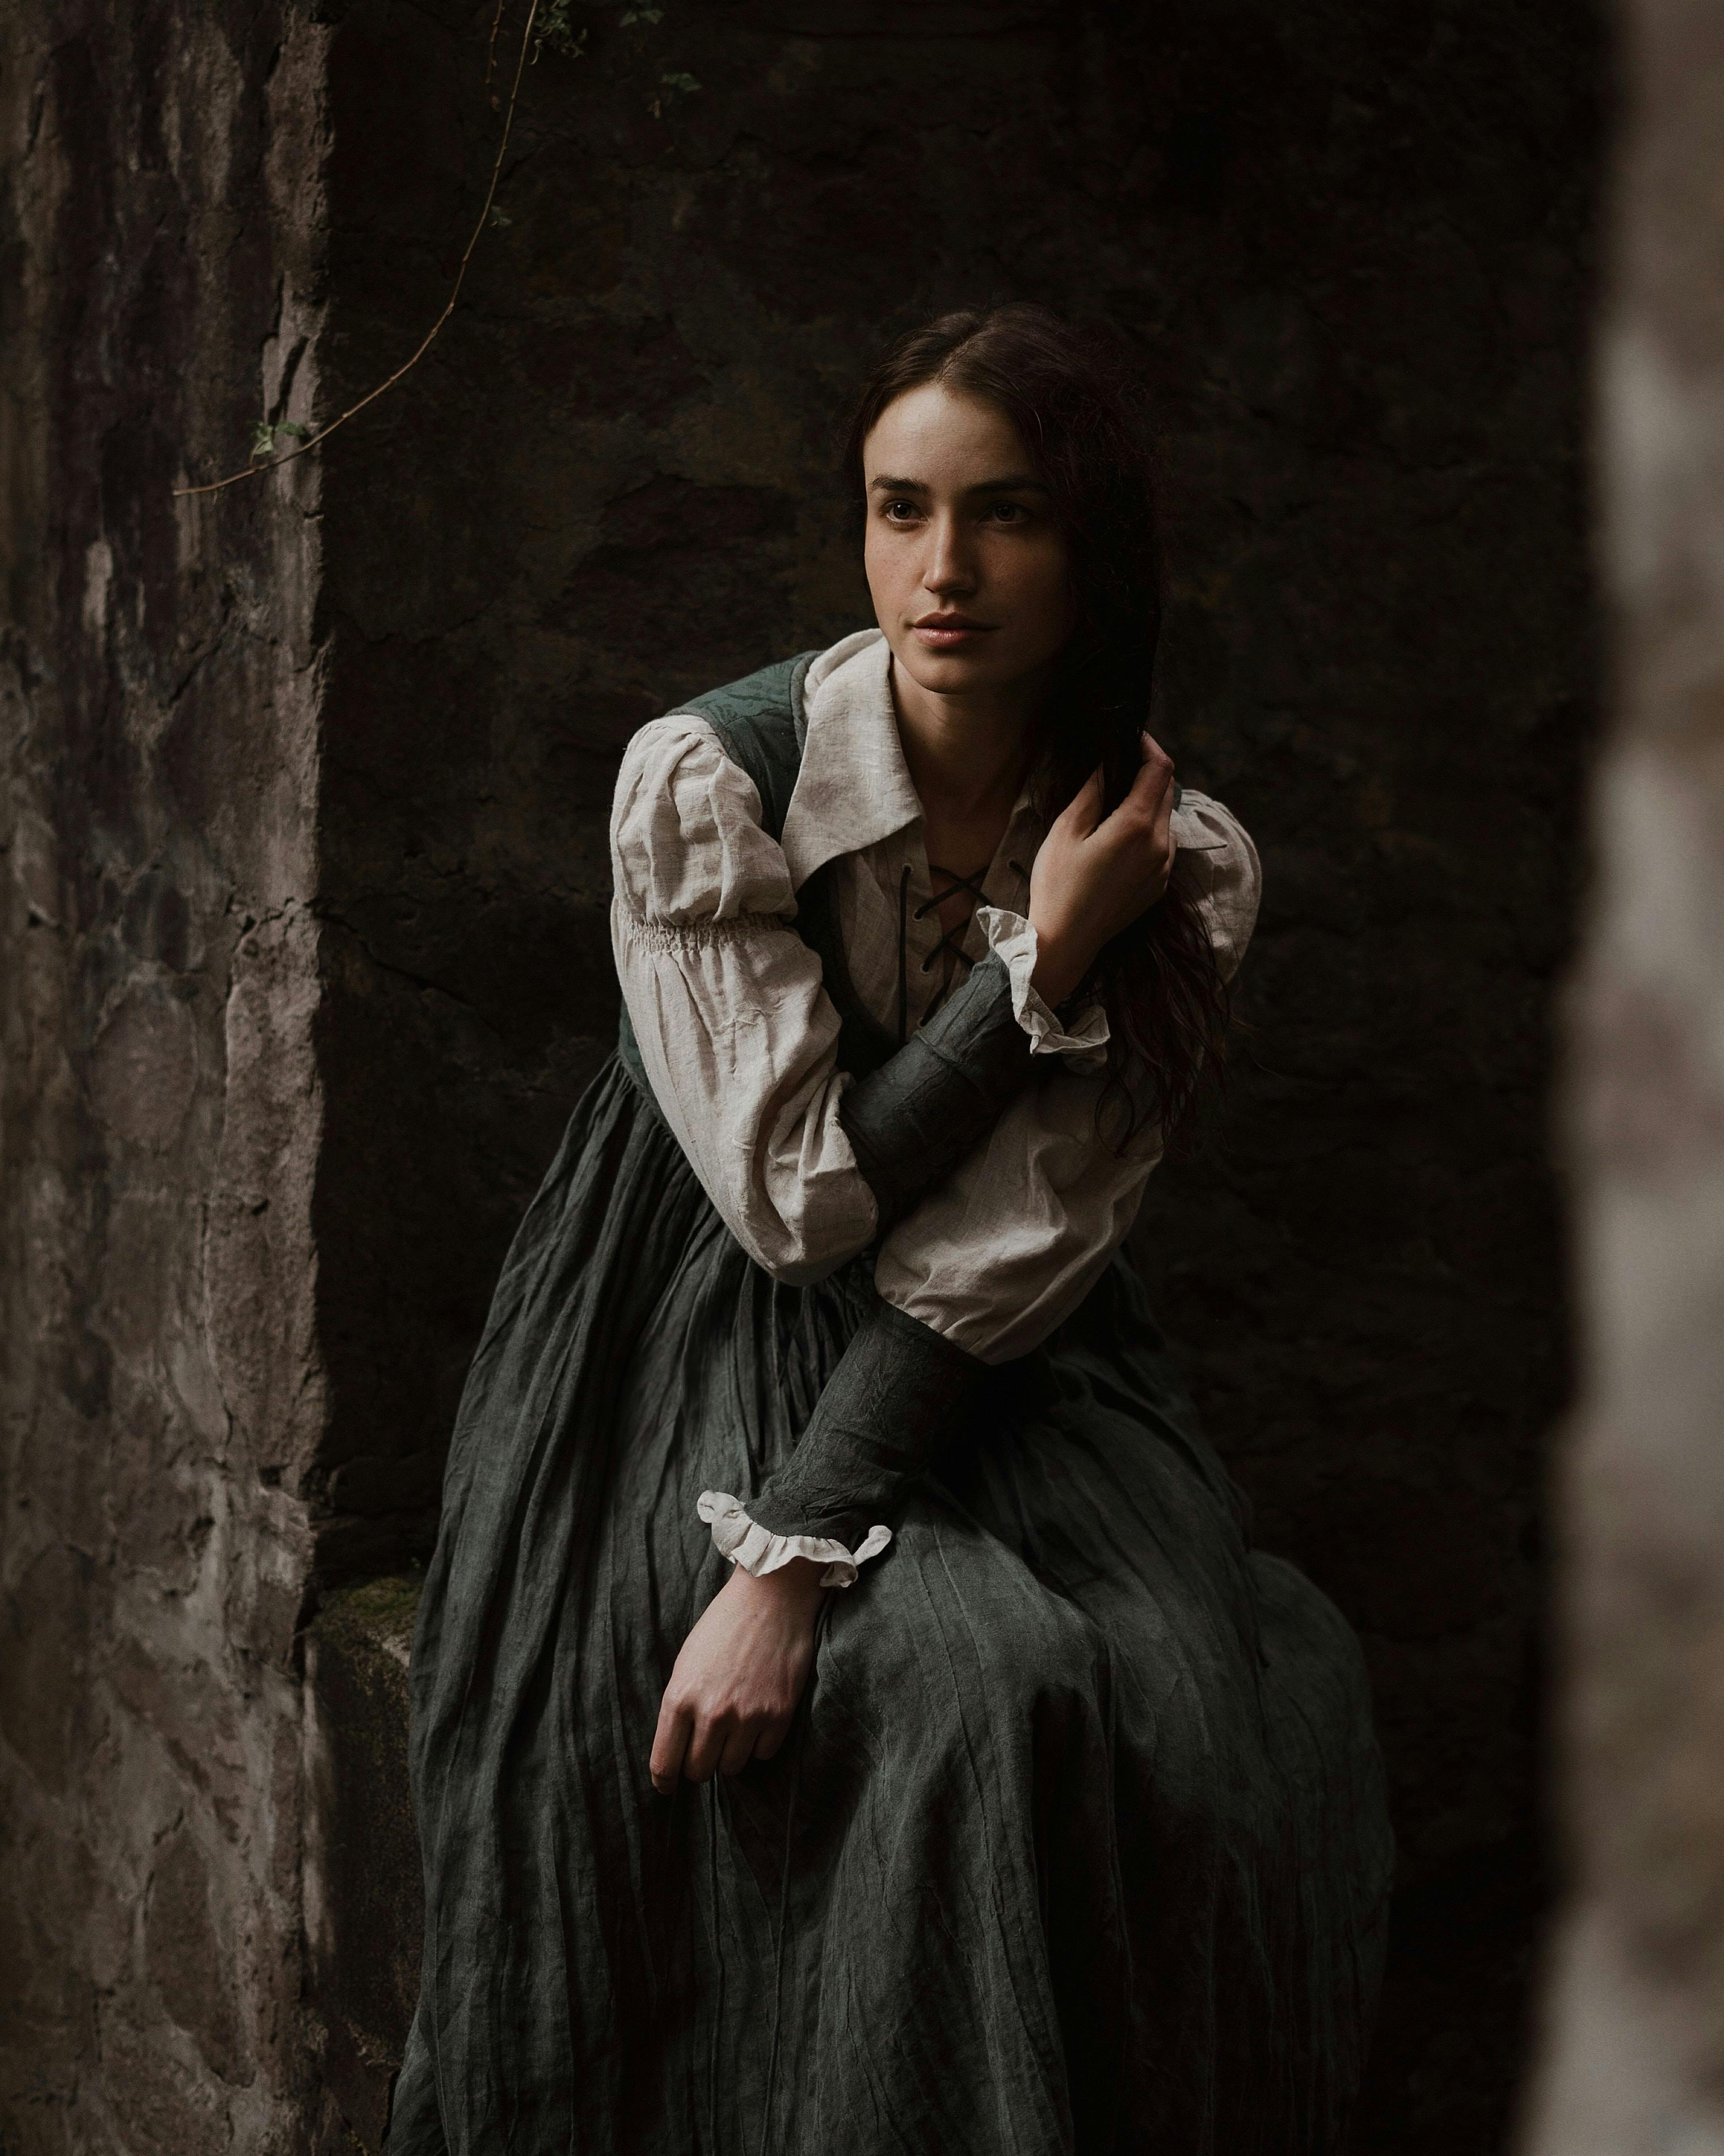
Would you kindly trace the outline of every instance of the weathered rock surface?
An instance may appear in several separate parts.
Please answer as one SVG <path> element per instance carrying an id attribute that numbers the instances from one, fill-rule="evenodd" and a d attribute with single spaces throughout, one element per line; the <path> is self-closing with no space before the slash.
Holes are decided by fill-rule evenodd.
<path id="1" fill-rule="evenodd" d="M 1141 354 L 1162 429 L 1171 608 L 1161 721 L 1186 775 L 1234 803 L 1263 844 L 1269 882 L 1232 1106 L 1215 1149 L 1160 1178 L 1139 1245 L 1218 1437 L 1257 1501 L 1264 1539 L 1305 1562 L 1362 1627 L 1374 1668 L 1406 1862 L 1399 1939 L 1364 2146 L 1450 2155 L 1495 2144 L 1511 2076 L 1532 1918 L 1538 1444 L 1562 1397 L 1563 1332 L 1543 1120 L 1549 1009 L 1575 886 L 1574 797 L 1594 685 L 1578 454 L 1598 124 L 1596 28 L 1558 0 L 1074 11 L 1042 0 L 670 0 L 655 22 L 577 5 L 587 48 L 531 67 L 501 189 L 457 312 L 417 372 L 320 454 L 264 482 L 176 507 L 168 490 L 243 461 L 257 421 L 329 418 L 402 361 L 442 305 L 485 190 L 522 9 L 511 8 L 486 85 L 490 9 L 454 0 L 251 8 L 20 0 L 0 24 L 0 237 L 8 280 L 0 461 L 4 574 L 4 1521 L 1 1754 L 18 1861 L 0 1868 L 0 2128 L 23 2148 L 298 2147 L 377 2125 L 381 2066 L 410 1992 L 412 1910 L 376 1911 L 377 1962 L 349 1966 L 346 1895 L 407 1866 L 398 1782 L 375 1814 L 356 1808 L 365 1746 L 394 1761 L 388 1654 L 336 1643 L 319 1598 L 408 1572 L 429 1544 L 441 1450 L 502 1248 L 612 1028 L 603 813 L 621 742 L 671 699 L 856 625 L 865 605 L 832 440 L 860 357 L 887 329 L 955 300 L 1025 293 L 1122 327 Z M 213 1953 L 223 1985 L 172 1974 Z"/>
<path id="2" fill-rule="evenodd" d="M 321 93 L 326 33 L 300 13 L 70 4 L 9 8 L 0 19 L 0 249 L 4 252 L 0 445 L 0 767 L 6 792 L 0 827 L 0 1712 L 7 1859 L 0 1866 L 0 2140 L 18 2156 L 123 2149 L 172 2156 L 304 2147 L 322 2105 L 302 1979 L 299 1648 L 312 1536 L 289 1484 L 326 1419 L 314 1331 L 310 1203 L 321 1116 L 310 1027 L 317 1004 L 314 788 L 319 685 L 317 474 L 309 465 L 273 492 L 177 505 L 173 485 L 234 449 L 268 393 L 258 368 L 318 277 L 321 148 L 308 120 Z"/>

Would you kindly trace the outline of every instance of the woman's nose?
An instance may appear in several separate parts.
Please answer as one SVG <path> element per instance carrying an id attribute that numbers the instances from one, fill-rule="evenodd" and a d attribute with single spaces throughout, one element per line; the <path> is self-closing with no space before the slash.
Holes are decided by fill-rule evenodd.
<path id="1" fill-rule="evenodd" d="M 932 536 L 933 543 L 923 578 L 925 587 L 936 595 L 973 588 L 975 582 L 974 570 L 956 523 L 942 521 L 936 524 Z"/>

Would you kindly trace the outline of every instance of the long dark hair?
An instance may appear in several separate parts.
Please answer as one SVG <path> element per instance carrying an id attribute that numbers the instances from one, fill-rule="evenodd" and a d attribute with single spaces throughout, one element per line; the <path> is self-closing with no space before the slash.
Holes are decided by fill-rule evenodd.
<path id="1" fill-rule="evenodd" d="M 1013 420 L 1051 497 L 1068 542 L 1076 620 L 1042 716 L 1031 782 L 1038 811 L 1049 823 L 1100 765 L 1109 810 L 1124 797 L 1141 766 L 1141 733 L 1147 727 L 1162 613 L 1152 461 L 1138 389 L 1124 357 L 1108 339 L 1075 328 L 1040 305 L 1014 304 L 949 313 L 900 338 L 872 369 L 859 396 L 847 439 L 845 468 L 859 498 L 864 489 L 863 444 L 887 406 L 904 393 L 934 381 L 998 407 Z M 1176 870 L 1161 901 L 1102 949 L 1087 983 L 1103 996 L 1111 1034 L 1101 1115 L 1119 1146 L 1148 1116 L 1171 1138 L 1187 1124 L 1206 1084 L 1219 1079 L 1228 1038 L 1229 999 L 1203 918 Z"/>

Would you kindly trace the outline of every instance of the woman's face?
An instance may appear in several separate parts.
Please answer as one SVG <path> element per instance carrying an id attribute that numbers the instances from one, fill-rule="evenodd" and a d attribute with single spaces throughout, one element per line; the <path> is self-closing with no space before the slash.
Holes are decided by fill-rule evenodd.
<path id="1" fill-rule="evenodd" d="M 998 407 L 931 382 L 904 393 L 887 407 L 865 441 L 863 456 L 868 500 L 865 563 L 877 618 L 899 666 L 922 689 L 937 696 L 1039 688 L 1075 626 L 1066 543 L 1016 425 Z"/>

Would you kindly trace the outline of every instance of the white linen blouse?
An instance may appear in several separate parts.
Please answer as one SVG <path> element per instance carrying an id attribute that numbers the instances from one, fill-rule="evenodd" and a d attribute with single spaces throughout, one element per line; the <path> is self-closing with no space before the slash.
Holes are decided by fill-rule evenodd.
<path id="1" fill-rule="evenodd" d="M 874 1241 L 878 1214 L 837 1112 L 850 1075 L 835 1065 L 839 1015 L 823 988 L 820 958 L 795 932 L 796 894 L 818 868 L 835 860 L 835 911 L 854 990 L 879 1024 L 907 1036 L 943 996 L 952 975 L 923 839 L 921 812 L 898 737 L 885 639 L 875 629 L 844 639 L 815 660 L 805 680 L 806 745 L 780 841 L 762 829 L 760 795 L 698 713 L 676 713 L 647 724 L 629 742 L 619 773 L 612 823 L 613 951 L 623 993 L 655 1099 L 713 1204 L 748 1255 L 780 1281 L 808 1285 L 826 1276 Z M 881 1297 L 989 1363 L 1027 1353 L 1075 1308 L 1129 1230 L 1162 1148 L 1160 1132 L 1146 1125 L 1121 1154 L 1095 1133 L 1108 1025 L 1099 1005 L 1063 1024 L 1030 985 L 1038 950 L 1027 915 L 1030 870 L 1044 834 L 1027 795 L 1018 800 L 982 885 L 988 896 L 955 942 L 972 961 L 995 950 L 1010 973 L 1015 1014 L 1030 1038 L 1036 1075 L 972 1153 L 880 1240 L 874 1276 Z M 1172 817 L 1178 874 L 1203 912 L 1224 978 L 1237 970 L 1257 915 L 1261 871 L 1249 835 L 1224 806 L 1188 788 Z M 829 1584 L 849 1584 L 857 1563 L 890 1538 L 882 1526 L 854 1553 L 767 1534 L 726 1493 L 706 1493 L 700 1505 L 722 1553 L 760 1573 L 802 1555 L 827 1561 Z"/>

